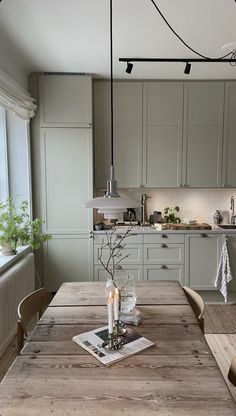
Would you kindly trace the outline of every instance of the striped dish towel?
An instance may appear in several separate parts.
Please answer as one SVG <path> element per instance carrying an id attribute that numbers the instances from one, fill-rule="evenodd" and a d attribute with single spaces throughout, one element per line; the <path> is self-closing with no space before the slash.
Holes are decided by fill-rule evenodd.
<path id="1" fill-rule="evenodd" d="M 227 302 L 227 298 L 228 292 L 227 287 L 228 283 L 232 280 L 232 276 L 228 251 L 227 242 L 225 238 L 222 249 L 220 260 L 218 267 L 216 278 L 214 284 L 215 287 L 220 291 L 224 298 L 225 302 Z"/>

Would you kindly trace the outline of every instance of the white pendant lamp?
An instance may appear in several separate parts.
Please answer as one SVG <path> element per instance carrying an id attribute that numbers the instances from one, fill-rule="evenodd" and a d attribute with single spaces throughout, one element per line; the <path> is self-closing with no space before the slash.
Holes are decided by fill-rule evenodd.
<path id="1" fill-rule="evenodd" d="M 97 208 L 99 213 L 103 214 L 105 219 L 114 219 L 121 220 L 123 212 L 128 208 L 134 208 L 142 206 L 139 202 L 130 198 L 122 197 L 118 194 L 117 189 L 117 181 L 115 180 L 113 159 L 113 144 L 114 140 L 113 138 L 114 134 L 113 121 L 113 44 L 112 21 L 112 0 L 110 0 L 110 101 L 111 123 L 111 157 L 110 174 L 109 178 L 107 182 L 107 191 L 104 197 L 97 197 L 90 200 L 85 203 L 83 207 L 90 208 Z"/>

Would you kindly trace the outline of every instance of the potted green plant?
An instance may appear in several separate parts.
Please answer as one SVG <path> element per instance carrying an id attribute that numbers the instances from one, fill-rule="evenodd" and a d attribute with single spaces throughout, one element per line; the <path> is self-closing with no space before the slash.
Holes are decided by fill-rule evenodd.
<path id="1" fill-rule="evenodd" d="M 175 206 L 173 209 L 168 207 L 164 208 L 164 214 L 163 221 L 161 221 L 165 224 L 172 223 L 180 223 L 181 221 L 180 216 L 179 218 L 178 214 L 180 210 L 179 206 Z"/>
<path id="2" fill-rule="evenodd" d="M 19 210 L 17 210 L 12 198 L 8 198 L 5 203 L 0 203 L 0 245 L 2 246 L 3 254 L 7 255 L 11 255 L 16 254 L 16 250 L 18 246 L 26 245 L 30 245 L 34 249 L 38 249 L 42 243 L 52 238 L 50 234 L 43 233 L 41 230 L 43 222 L 39 217 L 31 221 L 28 212 L 28 202 L 24 201 L 22 202 Z"/>

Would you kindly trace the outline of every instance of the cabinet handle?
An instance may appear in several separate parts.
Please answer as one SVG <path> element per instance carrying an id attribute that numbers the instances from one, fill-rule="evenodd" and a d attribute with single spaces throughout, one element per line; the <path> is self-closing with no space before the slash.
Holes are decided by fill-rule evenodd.
<path id="1" fill-rule="evenodd" d="M 182 184 L 180 183 L 177 184 L 178 187 L 182 187 Z"/>
<path id="2" fill-rule="evenodd" d="M 201 233 L 203 234 L 200 234 L 202 238 L 207 238 L 209 236 L 205 233 Z"/>
<path id="3" fill-rule="evenodd" d="M 163 238 L 167 238 L 169 237 L 165 234 L 161 234 L 160 237 Z"/>
<path id="4" fill-rule="evenodd" d="M 89 127 L 92 127 L 92 123 L 90 121 L 88 124 Z"/>
<path id="5" fill-rule="evenodd" d="M 223 187 L 228 187 L 231 186 L 227 183 L 223 183 Z"/>
<path id="6" fill-rule="evenodd" d="M 93 231 L 90 231 L 90 239 L 93 239 L 94 237 Z"/>
<path id="7" fill-rule="evenodd" d="M 160 247 L 163 248 L 167 248 L 168 247 L 167 244 L 161 244 Z"/>
<path id="8" fill-rule="evenodd" d="M 115 270 L 121 270 L 122 268 L 122 266 L 121 265 L 117 265 L 115 268 L 117 269 Z"/>
<path id="9" fill-rule="evenodd" d="M 122 239 L 122 235 L 118 234 L 116 236 L 117 239 Z"/>
<path id="10" fill-rule="evenodd" d="M 160 269 L 167 269 L 169 268 L 165 265 L 162 265 L 161 264 Z"/>

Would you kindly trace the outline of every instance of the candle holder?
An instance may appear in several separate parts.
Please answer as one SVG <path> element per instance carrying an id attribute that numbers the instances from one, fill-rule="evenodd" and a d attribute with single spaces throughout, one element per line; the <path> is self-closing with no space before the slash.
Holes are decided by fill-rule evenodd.
<path id="1" fill-rule="evenodd" d="M 102 347 L 105 348 L 109 350 L 119 350 L 122 346 L 124 344 L 124 340 L 116 335 L 114 334 L 108 334 L 108 338 L 102 343 Z"/>
<path id="2" fill-rule="evenodd" d="M 126 332 L 126 324 L 123 322 L 119 320 L 115 320 L 114 323 L 113 327 L 114 329 L 114 334 L 118 336 L 120 335 L 124 335 Z"/>

